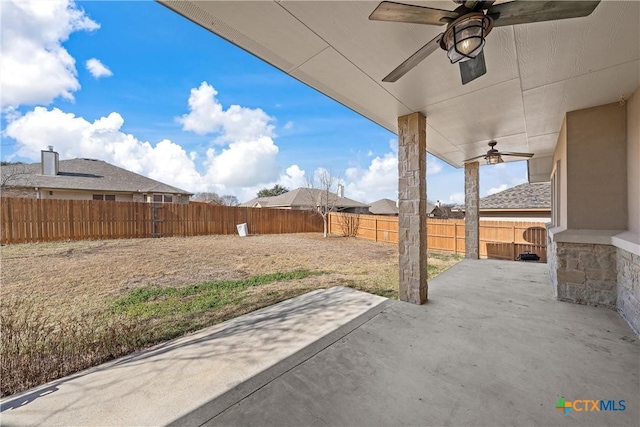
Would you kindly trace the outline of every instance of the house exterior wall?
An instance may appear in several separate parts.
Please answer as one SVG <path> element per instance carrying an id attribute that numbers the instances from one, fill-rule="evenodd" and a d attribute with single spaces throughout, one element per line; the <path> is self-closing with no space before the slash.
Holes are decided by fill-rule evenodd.
<path id="1" fill-rule="evenodd" d="M 503 210 L 505 211 L 488 211 L 480 209 L 480 220 L 501 221 L 516 221 L 539 222 L 544 223 L 549 222 L 551 218 L 551 214 L 550 210 L 542 211 L 529 211 L 525 210 L 511 211 Z"/>
<path id="2" fill-rule="evenodd" d="M 111 195 L 115 195 L 117 202 L 153 202 L 153 195 L 148 195 L 137 193 L 119 193 L 111 191 L 92 191 L 70 190 L 49 189 L 43 188 L 36 190 L 32 188 L 20 188 L 10 187 L 2 190 L 2 197 L 15 197 L 36 198 L 49 199 L 72 200 L 93 200 L 93 194 Z M 180 195 L 172 195 L 174 203 L 184 204 L 189 202 L 188 196 Z"/>
<path id="3" fill-rule="evenodd" d="M 558 221 L 554 222 L 552 226 L 566 228 L 567 226 L 567 121 L 565 116 L 560 132 L 553 158 L 552 173 L 555 178 L 556 190 L 555 201 L 556 205 L 551 208 L 559 210 L 559 216 Z"/>
<path id="4" fill-rule="evenodd" d="M 569 190 L 567 194 L 567 229 L 616 230 L 626 229 L 627 223 L 627 138 L 626 107 L 617 102 L 611 104 L 570 112 L 566 115 L 567 133 L 566 157 L 568 162 L 566 169 L 567 176 L 566 185 Z"/>
<path id="5" fill-rule="evenodd" d="M 640 89 L 639 87 L 627 102 L 627 161 L 628 202 L 629 221 L 628 230 L 632 232 L 640 235 Z"/>
<path id="6" fill-rule="evenodd" d="M 617 247 L 618 290 L 617 309 L 633 329 L 640 335 L 640 86 L 627 101 L 627 161 L 628 205 L 628 222 L 627 231 L 614 236 L 612 240 Z"/>
<path id="7" fill-rule="evenodd" d="M 554 189 L 553 209 L 560 212 L 552 212 L 553 223 L 549 225 L 548 261 L 552 286 L 558 300 L 616 308 L 636 333 L 640 333 L 640 196 L 640 89 L 634 95 L 624 103 L 620 102 L 568 113 L 554 153 L 552 179 L 560 183 Z"/>
<path id="8" fill-rule="evenodd" d="M 38 191 L 32 188 L 9 187 L 1 189 L 1 196 L 4 197 L 32 198 L 38 198 Z"/>
<path id="9" fill-rule="evenodd" d="M 131 194 L 99 191 L 94 192 L 65 190 L 50 189 L 40 189 L 40 198 L 47 199 L 81 200 L 92 200 L 94 194 L 115 194 L 116 198 L 116 201 L 122 201 L 129 202 L 133 201 L 133 195 Z"/>

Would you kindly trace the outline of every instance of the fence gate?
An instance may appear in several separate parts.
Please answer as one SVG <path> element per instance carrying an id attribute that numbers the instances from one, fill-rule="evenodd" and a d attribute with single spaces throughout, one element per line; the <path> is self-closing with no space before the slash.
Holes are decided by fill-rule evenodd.
<path id="1" fill-rule="evenodd" d="M 164 220 L 161 214 L 163 212 L 164 206 L 161 204 L 154 203 L 151 205 L 152 213 L 151 219 L 152 221 L 152 237 L 156 238 L 158 237 L 162 237 L 161 225 Z"/>

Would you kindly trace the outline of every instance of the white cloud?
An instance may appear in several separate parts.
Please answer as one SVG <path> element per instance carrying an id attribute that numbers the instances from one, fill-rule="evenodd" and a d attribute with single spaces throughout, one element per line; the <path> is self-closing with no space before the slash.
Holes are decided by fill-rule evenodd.
<path id="1" fill-rule="evenodd" d="M 457 192 L 452 194 L 449 196 L 449 203 L 456 204 L 464 204 L 465 202 L 465 194 L 461 192 Z"/>
<path id="2" fill-rule="evenodd" d="M 372 202 L 382 198 L 389 198 L 394 200 L 397 196 L 398 182 L 398 163 L 397 140 L 389 140 L 390 147 L 392 151 L 387 153 L 383 157 L 378 156 L 374 157 L 366 169 L 356 166 L 349 168 L 345 171 L 345 178 L 346 182 L 345 195 L 348 197 L 367 202 Z M 434 175 L 442 171 L 442 163 L 435 158 L 429 155 L 427 158 L 427 175 Z"/>
<path id="3" fill-rule="evenodd" d="M 443 167 L 441 161 L 437 160 L 436 158 L 429 155 L 428 154 L 427 161 L 427 175 L 433 175 L 437 174 L 442 171 Z"/>
<path id="4" fill-rule="evenodd" d="M 300 169 L 298 165 L 292 165 L 286 169 L 285 173 L 280 178 L 277 183 L 289 189 L 293 189 L 307 185 L 307 180 L 306 176 L 305 171 Z"/>
<path id="5" fill-rule="evenodd" d="M 105 66 L 101 61 L 95 58 L 90 58 L 92 59 L 87 60 L 85 64 L 86 69 L 91 73 L 93 77 L 97 79 L 103 77 L 109 77 L 113 75 L 112 71 Z"/>
<path id="6" fill-rule="evenodd" d="M 60 96 L 67 99 L 73 99 L 73 92 L 80 88 L 74 59 L 61 44 L 68 39 L 71 33 L 84 30 L 91 31 L 98 29 L 99 25 L 90 18 L 70 0 L 47 1 L 3 0 L 0 4 L 2 19 L 1 39 L 2 59 L 0 63 L 0 73 L 2 77 L 0 82 L 1 102 L 3 108 L 37 104 L 47 104 Z"/>
<path id="7" fill-rule="evenodd" d="M 396 153 L 390 152 L 381 157 L 377 156 L 372 159 L 370 165 L 365 169 L 358 167 L 354 167 L 348 168 L 345 172 L 345 182 L 346 180 L 345 196 L 362 201 L 371 202 L 384 197 L 395 199 L 397 193 L 398 183 L 398 161 Z"/>
<path id="8" fill-rule="evenodd" d="M 192 191 L 200 191 L 206 188 L 205 182 L 195 169 L 194 163 L 182 147 L 166 139 L 154 145 L 138 139 L 134 136 L 120 131 L 124 121 L 121 115 L 115 112 L 92 122 L 71 113 L 66 113 L 56 108 L 49 110 L 43 107 L 36 107 L 35 109 L 9 123 L 5 131 L 6 135 L 16 140 L 19 147 L 17 155 L 39 162 L 40 150 L 49 145 L 53 146 L 62 159 L 84 157 L 100 159 L 122 167 L 137 173 Z"/>
<path id="9" fill-rule="evenodd" d="M 264 137 L 274 137 L 273 117 L 268 116 L 262 109 L 252 109 L 232 104 L 226 111 L 216 98 L 218 92 L 206 82 L 202 82 L 199 88 L 191 89 L 188 103 L 189 113 L 177 118 L 178 122 L 183 125 L 183 130 L 190 131 L 200 135 L 215 133 L 219 134 L 216 142 L 222 144 L 233 142 L 258 140 Z"/>
<path id="10" fill-rule="evenodd" d="M 284 126 L 283 128 L 286 130 L 288 130 L 292 129 L 294 125 L 292 121 L 287 121 Z"/>
<path id="11" fill-rule="evenodd" d="M 493 187 L 491 188 L 487 191 L 487 195 L 491 195 L 506 190 L 508 187 L 508 185 L 503 183 L 497 187 Z"/>
<path id="12" fill-rule="evenodd" d="M 190 112 L 177 119 L 183 126 L 183 130 L 192 131 L 201 135 L 214 133 L 219 136 L 213 141 L 218 144 L 229 144 L 220 151 L 213 148 L 207 150 L 205 165 L 207 169 L 206 176 L 208 180 L 230 187 L 250 187 L 255 184 L 272 182 L 278 179 L 280 168 L 276 159 L 279 150 L 273 139 L 274 133 L 273 119 L 260 109 L 254 109 L 233 105 L 225 110 L 215 96 L 219 93 L 206 82 L 202 82 L 199 88 L 191 89 L 188 105 Z"/>
<path id="13" fill-rule="evenodd" d="M 213 147 L 207 151 L 207 177 L 214 182 L 233 187 L 241 187 L 250 186 L 256 183 L 270 182 L 278 178 L 279 168 L 276 158 L 278 152 L 278 148 L 270 137 L 262 137 L 253 141 L 240 141 L 229 144 L 229 148 L 223 149 L 218 155 Z"/>
<path id="14" fill-rule="evenodd" d="M 241 198 L 248 195 L 255 196 L 258 190 L 278 183 L 292 189 L 304 185 L 304 172 L 296 165 L 290 166 L 283 174 L 277 160 L 278 148 L 271 136 L 272 132 L 271 119 L 260 110 L 254 110 L 236 106 L 225 111 L 220 107 L 221 114 L 229 114 L 233 117 L 222 119 L 216 126 L 225 139 L 234 136 L 239 138 L 220 148 L 208 148 L 205 156 L 199 157 L 197 152 L 189 152 L 167 138 L 154 145 L 121 131 L 125 119 L 118 113 L 113 112 L 92 122 L 57 108 L 36 107 L 22 116 L 13 110 L 11 116 L 6 116 L 7 126 L 3 136 L 15 139 L 18 147 L 16 155 L 39 162 L 41 149 L 52 144 L 62 159 L 84 157 L 100 159 L 149 177 L 193 192 L 214 191 L 220 194 L 233 194 Z M 236 122 L 248 123 L 251 131 L 241 133 Z M 205 91 L 214 89 L 204 84 Z"/>

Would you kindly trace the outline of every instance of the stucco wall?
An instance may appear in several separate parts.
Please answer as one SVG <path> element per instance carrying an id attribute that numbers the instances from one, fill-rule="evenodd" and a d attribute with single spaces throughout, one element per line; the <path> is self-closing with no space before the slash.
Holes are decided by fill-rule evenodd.
<path id="1" fill-rule="evenodd" d="M 552 173 L 556 174 L 556 181 L 559 181 L 559 204 L 557 207 L 560 211 L 560 220 L 558 224 L 552 224 L 556 227 L 567 228 L 567 121 L 565 117 L 560 131 L 553 158 Z"/>
<path id="2" fill-rule="evenodd" d="M 628 202 L 629 221 L 628 226 L 628 230 L 635 233 L 640 234 L 640 86 L 627 102 L 627 162 Z"/>
<path id="3" fill-rule="evenodd" d="M 92 200 L 94 194 L 115 194 L 112 192 L 102 192 L 98 191 L 94 192 L 70 191 L 58 190 L 48 190 L 44 189 L 40 191 L 42 199 L 53 199 L 76 200 Z M 132 194 L 116 194 L 116 201 L 121 201 L 130 202 L 134 200 Z"/>
<path id="4" fill-rule="evenodd" d="M 627 106 L 616 103 L 570 112 L 566 114 L 567 149 L 566 153 L 567 163 L 567 228 L 574 229 L 613 230 L 623 230 L 627 228 L 628 219 L 627 186 Z"/>
<path id="5" fill-rule="evenodd" d="M 7 188 L 3 188 L 0 192 L 1 197 L 8 197 L 29 198 L 37 198 L 39 193 L 32 188 L 9 187 Z"/>

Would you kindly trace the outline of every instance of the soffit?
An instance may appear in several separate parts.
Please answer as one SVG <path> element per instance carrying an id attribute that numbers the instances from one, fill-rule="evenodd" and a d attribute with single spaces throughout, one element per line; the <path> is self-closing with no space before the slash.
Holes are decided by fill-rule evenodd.
<path id="1" fill-rule="evenodd" d="M 455 166 L 461 166 L 464 159 L 484 153 L 488 140 L 497 139 L 500 151 L 530 151 L 545 156 L 553 151 L 564 113 L 569 111 L 617 101 L 640 85 L 640 2 L 603 0 L 590 17 L 495 28 L 488 37 L 485 52 L 488 74 L 465 86 L 461 84 L 457 65 L 450 64 L 444 51 L 438 50 L 396 83 L 382 83 L 382 78 L 444 28 L 424 25 L 368 21 L 368 16 L 379 4 L 374 1 L 210 1 L 162 1 L 162 3 L 393 132 L 397 131 L 397 117 L 417 110 L 428 116 L 427 143 L 429 152 Z M 453 1 L 406 1 L 413 4 L 451 10 L 457 6 Z"/>

